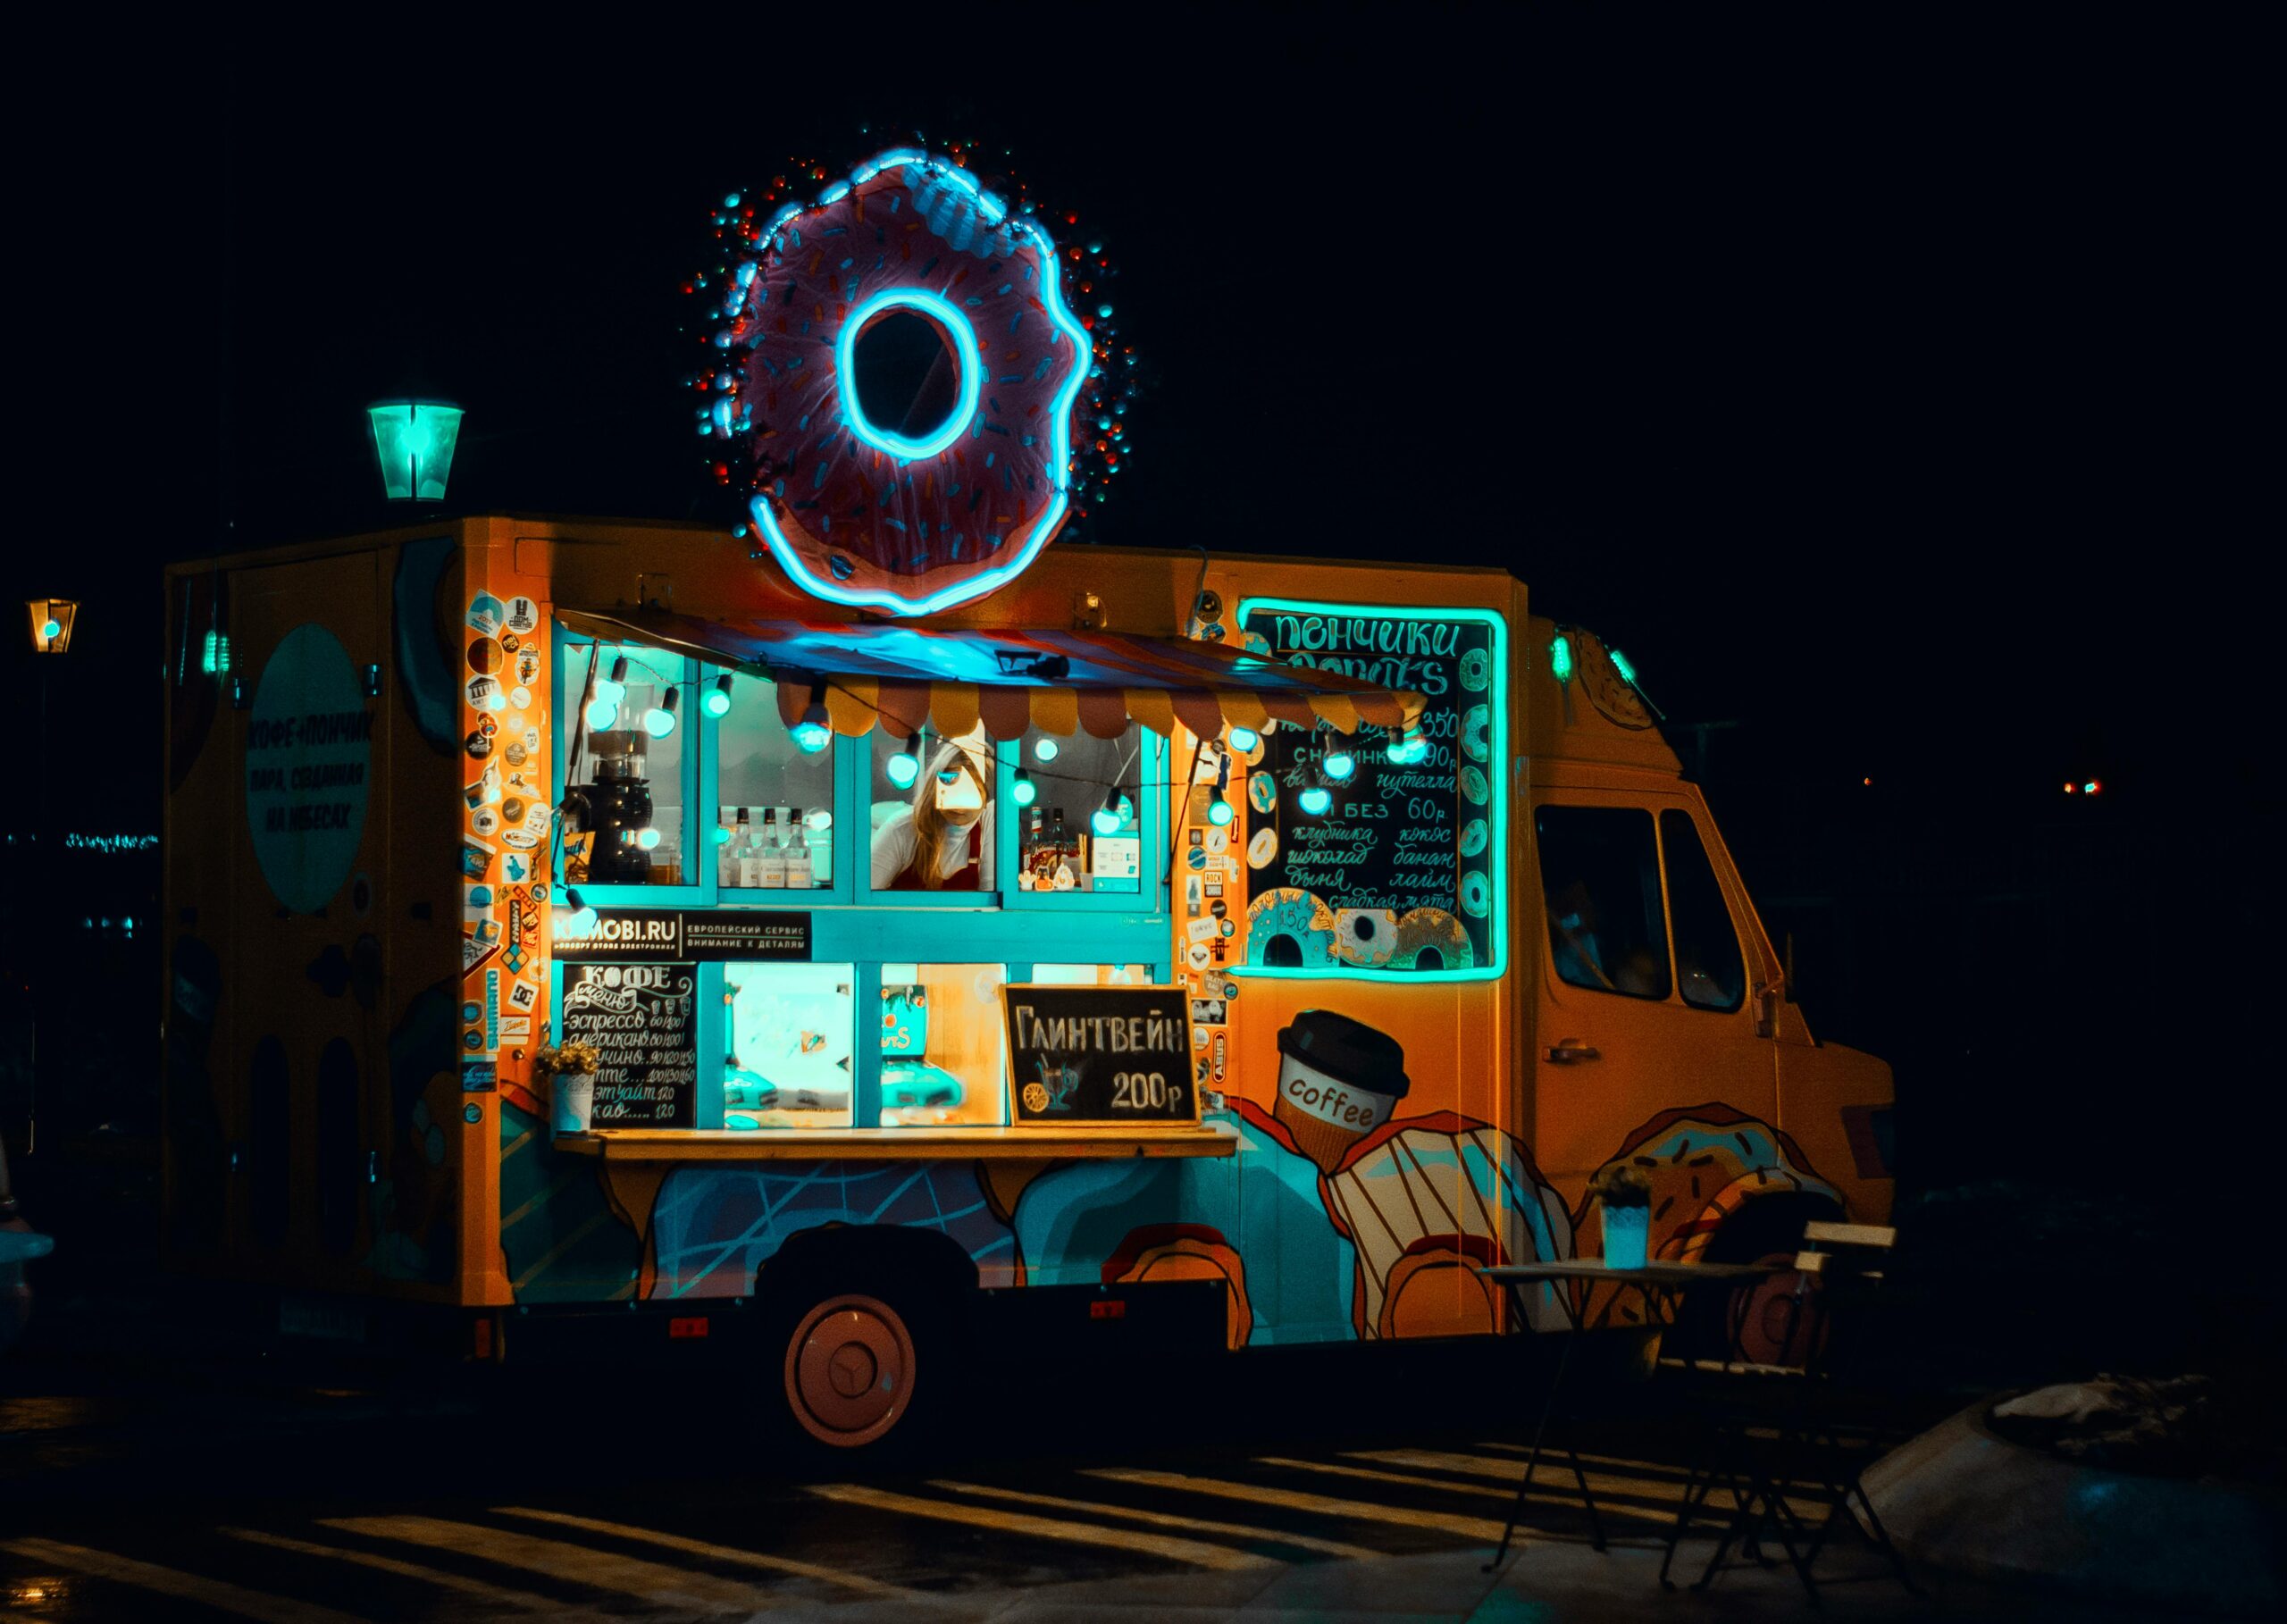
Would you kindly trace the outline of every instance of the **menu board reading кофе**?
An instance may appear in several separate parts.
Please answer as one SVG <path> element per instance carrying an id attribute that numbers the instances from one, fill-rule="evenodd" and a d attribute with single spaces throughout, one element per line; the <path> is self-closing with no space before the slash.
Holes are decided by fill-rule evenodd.
<path id="1" fill-rule="evenodd" d="M 1277 791 L 1273 811 L 1257 811 L 1251 823 L 1248 966 L 1395 975 L 1490 970 L 1501 958 L 1495 934 L 1503 833 L 1505 658 L 1499 615 L 1482 609 L 1395 609 L 1255 599 L 1242 606 L 1242 639 L 1285 664 L 1331 670 L 1426 699 L 1420 724 L 1426 752 L 1417 762 L 1392 762 L 1386 731 L 1370 727 L 1345 739 L 1328 730 L 1281 725 L 1266 734 L 1253 773 L 1269 774 Z M 1347 781 L 1324 774 L 1324 758 L 1336 742 L 1347 746 L 1356 766 Z M 1303 791 L 1322 783 L 1330 795 L 1327 810 L 1313 816 L 1302 808 Z"/>
<path id="2" fill-rule="evenodd" d="M 574 963 L 562 966 L 561 1039 L 593 1043 L 599 1052 L 591 1120 L 594 1126 L 693 1127 L 696 1124 L 697 1037 L 694 967 L 687 963 L 622 964 Z"/>

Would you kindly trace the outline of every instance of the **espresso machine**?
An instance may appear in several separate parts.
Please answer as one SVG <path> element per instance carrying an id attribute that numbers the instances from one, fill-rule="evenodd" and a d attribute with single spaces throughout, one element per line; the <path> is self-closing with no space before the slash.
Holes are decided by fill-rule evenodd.
<path id="1" fill-rule="evenodd" d="M 595 835 L 588 860 L 588 879 L 595 884 L 645 884 L 651 880 L 651 854 L 641 837 L 652 825 L 654 807 L 647 770 L 648 734 L 638 729 L 589 733 L 585 743 L 592 764 L 591 783 L 565 794 L 566 810 Z"/>

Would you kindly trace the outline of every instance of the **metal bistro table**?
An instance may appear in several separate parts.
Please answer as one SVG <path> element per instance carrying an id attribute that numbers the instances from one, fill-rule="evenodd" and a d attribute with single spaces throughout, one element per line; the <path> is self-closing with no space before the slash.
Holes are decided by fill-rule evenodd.
<path id="1" fill-rule="evenodd" d="M 1521 1287 L 1560 1281 L 1582 1280 L 1636 1287 L 1644 1293 L 1655 1314 L 1663 1308 L 1671 1324 L 1683 1293 L 1696 1285 L 1737 1286 L 1772 1277 L 1792 1264 L 1687 1264 L 1655 1260 L 1631 1267 L 1607 1267 L 1599 1260 L 1572 1260 L 1482 1267 L 1476 1271 L 1486 1280 L 1504 1286 Z M 1573 1341 L 1581 1333 L 1577 1326 L 1564 1335 L 1556 1370 L 1544 1400 L 1523 1475 L 1496 1553 L 1484 1570 L 1492 1571 L 1505 1560 L 1543 1449 L 1547 1426 L 1564 1379 Z M 1601 1553 L 1606 1546 L 1594 1499 L 1576 1453 L 1566 1449 L 1589 1519 L 1593 1547 Z"/>

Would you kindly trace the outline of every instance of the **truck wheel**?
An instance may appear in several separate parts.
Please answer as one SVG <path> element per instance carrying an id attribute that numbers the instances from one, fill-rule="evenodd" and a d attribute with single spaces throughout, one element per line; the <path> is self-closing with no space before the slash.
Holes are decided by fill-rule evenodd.
<path id="1" fill-rule="evenodd" d="M 953 1306 L 912 1283 L 842 1277 L 831 1282 L 813 1274 L 786 1285 L 775 1318 L 785 1411 L 798 1431 L 796 1443 L 842 1453 L 883 1454 L 910 1445 L 928 1431 L 961 1385 L 961 1348 Z"/>

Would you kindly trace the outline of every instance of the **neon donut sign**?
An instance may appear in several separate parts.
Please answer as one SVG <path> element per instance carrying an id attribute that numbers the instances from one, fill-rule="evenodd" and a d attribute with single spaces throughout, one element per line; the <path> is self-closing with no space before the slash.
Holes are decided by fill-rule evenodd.
<path id="1" fill-rule="evenodd" d="M 1091 336 L 1061 297 L 1057 246 L 1035 220 L 1017 217 L 964 171 L 915 149 L 892 149 L 867 162 L 810 204 L 781 207 L 733 272 L 716 345 L 731 364 L 730 386 L 713 404 L 713 431 L 745 443 L 755 458 L 758 488 L 749 506 L 758 535 L 792 582 L 819 599 L 908 616 L 929 614 L 991 593 L 1022 572 L 1059 531 L 1071 506 L 1072 416 L 1093 362 Z M 868 327 L 902 310 L 934 326 L 955 373 L 953 410 L 936 427 L 917 434 L 871 420 L 858 397 L 855 347 Z"/>

